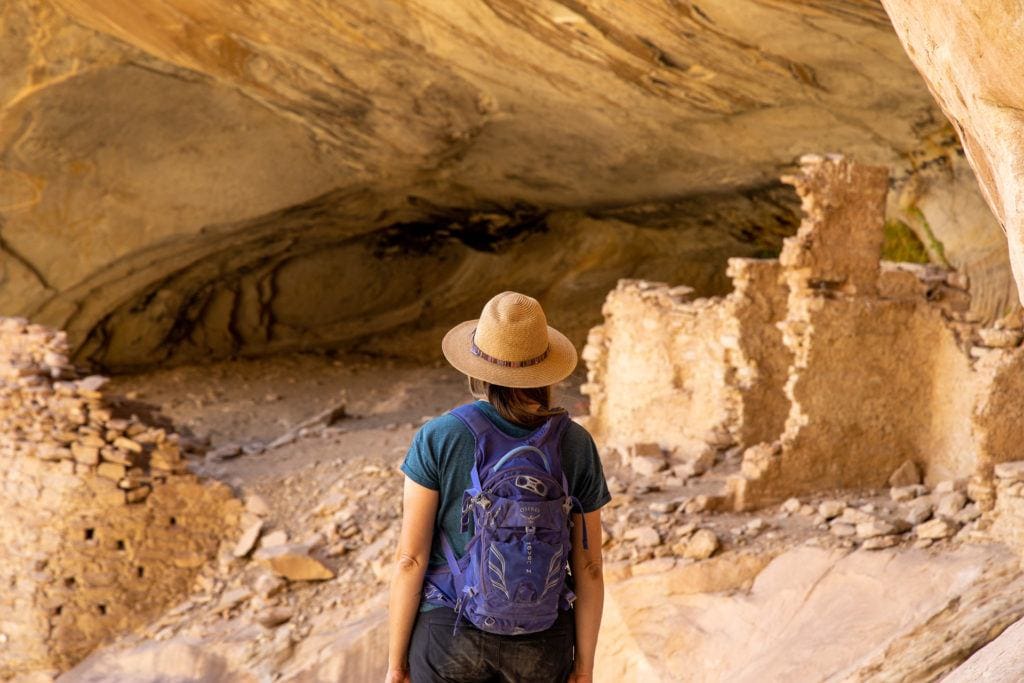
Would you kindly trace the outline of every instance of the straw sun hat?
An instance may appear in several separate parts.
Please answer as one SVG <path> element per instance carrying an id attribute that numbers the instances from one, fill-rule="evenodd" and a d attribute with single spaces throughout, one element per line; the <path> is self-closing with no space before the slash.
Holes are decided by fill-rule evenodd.
<path id="1" fill-rule="evenodd" d="M 466 375 L 500 386 L 524 388 L 549 386 L 567 377 L 577 365 L 577 354 L 573 345 L 564 335 L 548 325 L 542 307 L 535 299 L 516 292 L 504 292 L 495 296 L 484 306 L 480 318 L 459 324 L 448 332 L 442 342 L 442 352 L 451 365 Z"/>

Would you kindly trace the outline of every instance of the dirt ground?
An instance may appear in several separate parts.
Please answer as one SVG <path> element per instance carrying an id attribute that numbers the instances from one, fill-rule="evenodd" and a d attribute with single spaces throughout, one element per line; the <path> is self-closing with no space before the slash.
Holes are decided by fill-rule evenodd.
<path id="1" fill-rule="evenodd" d="M 217 646 L 238 668 L 265 672 L 272 678 L 297 665 L 295 653 L 380 608 L 399 528 L 402 477 L 398 467 L 416 430 L 425 421 L 470 399 L 463 376 L 442 363 L 426 366 L 371 358 L 294 355 L 169 368 L 112 379 L 108 392 L 174 423 L 194 450 L 189 464 L 196 472 L 228 482 L 247 503 L 249 523 L 262 520 L 261 545 L 271 534 L 313 547 L 313 555 L 336 575 L 332 580 L 284 582 L 255 560 L 234 556 L 231 541 L 196 580 L 193 594 L 140 632 L 122 638 L 116 648 L 183 636 Z M 617 451 L 600 452 L 614 498 L 603 514 L 608 580 L 615 580 L 701 561 L 686 550 L 696 529 L 712 530 L 719 541 L 716 556 L 734 553 L 772 557 L 803 543 L 852 549 L 855 540 L 837 535 L 817 511 L 822 500 L 841 501 L 840 505 L 873 514 L 898 513 L 888 491 L 828 492 L 748 514 L 705 510 L 700 497 L 721 491 L 725 477 L 739 467 L 739 453 L 722 453 L 710 473 L 680 481 L 662 472 L 643 478 L 622 467 Z M 556 389 L 556 400 L 575 416 L 586 415 L 587 405 L 577 390 L 584 374 L 580 371 Z M 332 412 L 334 417 L 310 424 L 310 418 Z M 936 542 L 936 551 L 958 539 Z M 910 536 L 893 542 L 910 544 Z"/>

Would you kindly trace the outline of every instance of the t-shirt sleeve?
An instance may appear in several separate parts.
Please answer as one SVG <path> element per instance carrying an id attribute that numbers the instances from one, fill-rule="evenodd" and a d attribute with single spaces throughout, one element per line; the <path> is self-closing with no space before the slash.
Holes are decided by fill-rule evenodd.
<path id="1" fill-rule="evenodd" d="M 433 426 L 429 422 L 416 433 L 400 468 L 403 473 L 415 482 L 420 485 L 433 490 L 439 490 L 441 481 L 437 455 L 431 445 L 430 433 Z"/>
<path id="2" fill-rule="evenodd" d="M 565 461 L 571 492 L 580 502 L 585 513 L 595 512 L 611 500 L 598 450 L 590 434 L 581 426 L 576 423 L 571 423 L 564 438 L 563 445 L 563 458 L 569 455 L 570 461 Z"/>

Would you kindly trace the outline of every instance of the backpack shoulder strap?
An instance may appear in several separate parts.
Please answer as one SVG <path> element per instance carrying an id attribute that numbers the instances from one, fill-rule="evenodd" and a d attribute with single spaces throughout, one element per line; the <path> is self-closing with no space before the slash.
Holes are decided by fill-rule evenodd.
<path id="1" fill-rule="evenodd" d="M 473 494 L 478 494 L 482 489 L 479 467 L 486 435 L 497 430 L 490 421 L 475 404 L 470 403 L 457 407 L 449 412 L 464 423 L 474 437 L 476 444 L 473 467 L 471 471 L 472 489 L 468 490 Z M 466 527 L 466 519 L 464 514 L 463 526 Z"/>
<path id="2" fill-rule="evenodd" d="M 471 403 L 459 406 L 448 412 L 464 423 L 479 443 L 482 436 L 496 429 L 491 422 L 475 404 Z"/>
<path id="3" fill-rule="evenodd" d="M 567 412 L 563 411 L 549 418 L 548 422 L 531 437 L 530 444 L 534 446 L 549 445 L 556 451 L 560 450 L 561 439 L 569 425 L 571 419 Z"/>

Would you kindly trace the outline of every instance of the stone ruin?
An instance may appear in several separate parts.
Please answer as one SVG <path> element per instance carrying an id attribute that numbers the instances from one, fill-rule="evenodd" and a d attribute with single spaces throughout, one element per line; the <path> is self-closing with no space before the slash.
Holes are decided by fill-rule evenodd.
<path id="1" fill-rule="evenodd" d="M 986 328 L 970 315 L 966 277 L 938 267 L 880 261 L 888 176 L 885 168 L 860 165 L 839 157 L 804 157 L 800 176 L 783 179 L 797 188 L 805 215 L 797 234 L 786 241 L 779 260 L 731 259 L 729 269 L 735 291 L 723 298 L 693 299 L 690 288 L 625 280 L 605 300 L 604 323 L 591 331 L 583 356 L 590 370 L 583 391 L 591 397 L 590 426 L 598 439 L 630 457 L 652 442 L 684 463 L 721 453 L 743 458 L 738 471 L 729 476 L 716 504 L 740 510 L 762 507 L 791 496 L 830 489 L 884 487 L 898 468 L 931 484 L 945 480 L 971 480 L 972 494 L 993 504 L 993 465 L 1021 458 L 1018 426 L 1024 423 L 1024 334 L 1019 311 Z"/>
<path id="2" fill-rule="evenodd" d="M 0 680 L 31 672 L 56 672 L 67 668 L 109 637 L 139 626 L 189 591 L 197 570 L 215 556 L 223 538 L 234 533 L 242 507 L 226 485 L 202 481 L 187 471 L 179 435 L 131 412 L 129 405 L 105 398 L 101 388 L 106 380 L 101 376 L 78 377 L 68 362 L 65 334 L 18 319 L 0 319 L 0 485 L 0 543 L 5 557 L 0 566 Z"/>

